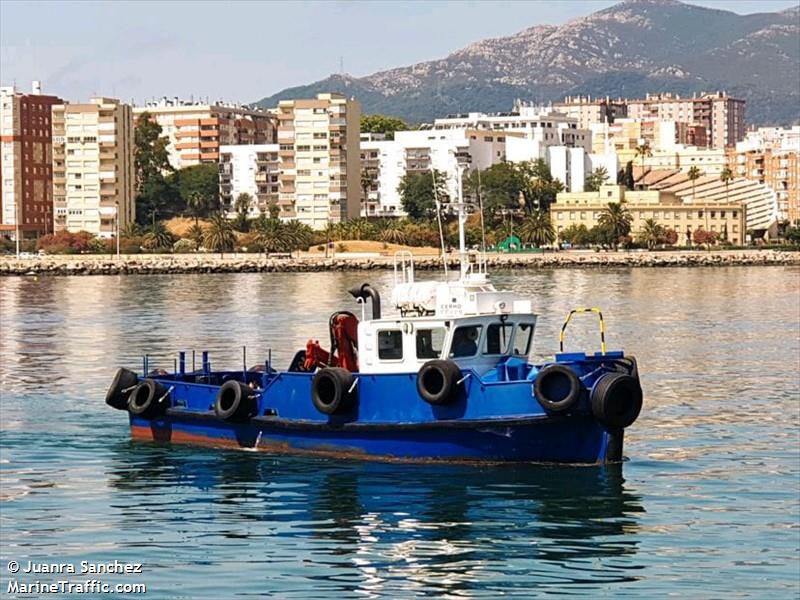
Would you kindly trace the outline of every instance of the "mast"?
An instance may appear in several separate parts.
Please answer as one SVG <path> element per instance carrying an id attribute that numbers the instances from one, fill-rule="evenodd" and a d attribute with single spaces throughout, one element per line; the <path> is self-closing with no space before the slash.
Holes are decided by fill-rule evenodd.
<path id="1" fill-rule="evenodd" d="M 462 153 L 456 153 L 457 193 L 457 208 L 459 235 L 459 245 L 460 275 L 462 281 L 466 280 L 469 270 L 469 260 L 466 245 L 465 229 L 467 218 L 466 204 L 464 203 L 463 192 L 463 175 L 468 165 L 469 155 L 463 156 L 458 155 Z"/>

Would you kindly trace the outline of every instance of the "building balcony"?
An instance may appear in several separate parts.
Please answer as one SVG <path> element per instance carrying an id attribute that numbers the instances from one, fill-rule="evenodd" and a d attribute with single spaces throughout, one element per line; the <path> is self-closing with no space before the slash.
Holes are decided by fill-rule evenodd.
<path id="1" fill-rule="evenodd" d="M 199 134 L 201 138 L 210 138 L 208 137 L 218 138 L 220 134 L 218 130 L 200 130 Z"/>
<path id="2" fill-rule="evenodd" d="M 200 119 L 174 119 L 174 127 L 200 127 Z"/>

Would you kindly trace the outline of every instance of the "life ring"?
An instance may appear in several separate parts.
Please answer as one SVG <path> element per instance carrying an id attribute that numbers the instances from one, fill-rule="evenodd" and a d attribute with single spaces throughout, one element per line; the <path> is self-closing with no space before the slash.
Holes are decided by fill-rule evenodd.
<path id="1" fill-rule="evenodd" d="M 583 387 L 575 372 L 564 364 L 551 364 L 546 366 L 538 373 L 534 382 L 534 396 L 541 406 L 549 412 L 564 412 L 574 407 L 580 397 Z"/>
<path id="2" fill-rule="evenodd" d="M 592 388 L 590 396 L 591 406 L 593 415 L 604 425 L 611 430 L 623 429 L 635 422 L 639 415 L 643 404 L 643 392 L 638 378 L 617 372 L 603 374 L 597 381 Z"/>
<path id="3" fill-rule="evenodd" d="M 255 415 L 257 411 L 257 406 L 256 397 L 251 388 L 237 380 L 231 380 L 224 383 L 218 391 L 214 405 L 214 411 L 217 417 L 224 420 L 245 420 Z"/>
<path id="4" fill-rule="evenodd" d="M 138 378 L 135 372 L 122 367 L 117 369 L 106 395 L 105 400 L 106 404 L 120 410 L 126 410 L 128 398 L 132 389 L 136 387 L 138 383 Z"/>
<path id="5" fill-rule="evenodd" d="M 355 393 L 350 391 L 353 387 L 354 378 L 352 373 L 344 368 L 336 367 L 328 367 L 320 370 L 314 375 L 311 392 L 313 405 L 321 412 L 330 415 L 345 412 L 355 404 Z"/>
<path id="6" fill-rule="evenodd" d="M 161 415 L 169 405 L 167 398 L 169 392 L 162 384 L 151 379 L 145 379 L 133 389 L 128 399 L 127 406 L 130 413 L 144 418 L 151 419 Z"/>
<path id="7" fill-rule="evenodd" d="M 418 373 L 416 383 L 419 395 L 428 403 L 434 405 L 446 405 L 456 398 L 458 383 L 462 376 L 461 370 L 455 362 L 448 360 L 434 359 L 423 364 Z"/>

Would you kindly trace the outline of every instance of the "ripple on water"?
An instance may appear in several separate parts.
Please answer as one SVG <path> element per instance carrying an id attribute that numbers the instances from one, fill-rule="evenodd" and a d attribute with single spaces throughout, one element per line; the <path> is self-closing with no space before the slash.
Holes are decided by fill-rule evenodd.
<path id="1" fill-rule="evenodd" d="M 604 468 L 413 466 L 325 460 L 131 443 L 123 414 L 106 409 L 101 400 L 114 365 L 139 365 L 143 352 L 168 369 L 177 350 L 209 349 L 215 366 L 239 365 L 243 343 L 255 362 L 272 346 L 274 362 L 285 365 L 309 337 L 322 338 L 329 313 L 352 302 L 345 290 L 366 278 L 358 273 L 0 279 L 0 560 L 134 561 L 146 564 L 141 580 L 159 597 L 191 598 L 277 595 L 283 597 L 535 596 L 552 595 L 797 597 L 800 544 L 800 433 L 798 377 L 800 370 L 800 270 L 781 267 L 708 269 L 626 269 L 498 272 L 496 282 L 532 296 L 539 319 L 535 352 L 541 359 L 555 352 L 562 316 L 576 305 L 601 305 L 607 318 L 609 343 L 638 356 L 646 398 L 645 411 L 627 437 L 627 464 Z M 596 324 L 586 319 L 571 324 L 567 347 L 596 347 Z M 371 283 L 388 287 L 392 274 L 368 273 Z"/>

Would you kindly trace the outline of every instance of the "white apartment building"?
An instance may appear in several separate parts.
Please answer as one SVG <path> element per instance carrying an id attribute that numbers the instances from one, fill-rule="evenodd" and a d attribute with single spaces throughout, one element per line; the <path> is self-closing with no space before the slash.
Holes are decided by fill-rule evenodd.
<path id="1" fill-rule="evenodd" d="M 336 223 L 359 217 L 360 210 L 360 104 L 339 94 L 317 94 L 317 99 L 281 101 L 278 106 L 279 179 L 279 203 L 292 205 L 293 210 L 287 212 L 286 216 L 297 220 L 315 229 L 323 229 L 330 223 Z"/>
<path id="2" fill-rule="evenodd" d="M 114 99 L 101 97 L 84 104 L 55 104 L 52 109 L 53 181 L 53 195 L 55 214 L 55 230 L 86 231 L 101 237 L 114 237 L 117 227 L 122 228 L 135 219 L 135 180 L 132 107 Z"/>
<path id="3" fill-rule="evenodd" d="M 264 214 L 269 215 L 270 205 L 278 206 L 286 216 L 293 210 L 290 202 L 281 207 L 278 202 L 279 194 L 279 175 L 278 144 L 259 144 L 257 145 L 236 145 L 220 146 L 220 197 L 222 205 L 230 217 L 236 214 L 236 201 L 240 194 L 247 193 L 252 199 L 248 212 L 251 218 Z"/>
<path id="4" fill-rule="evenodd" d="M 764 127 L 746 132 L 744 140 L 736 144 L 736 152 L 761 151 L 769 149 L 775 151 L 792 151 L 800 153 L 800 124 L 789 128 L 771 127 Z"/>
<path id="5" fill-rule="evenodd" d="M 440 171 L 446 174 L 446 182 L 449 199 L 457 196 L 457 155 L 469 156 L 471 169 L 485 169 L 498 162 L 505 160 L 506 135 L 501 131 L 499 135 L 493 131 L 470 129 L 446 128 L 396 132 L 393 141 L 380 140 L 365 134 L 361 146 L 362 168 L 374 182 L 368 191 L 368 197 L 362 200 L 361 214 L 365 217 L 379 217 L 404 216 L 398 188 L 405 173 Z"/>

